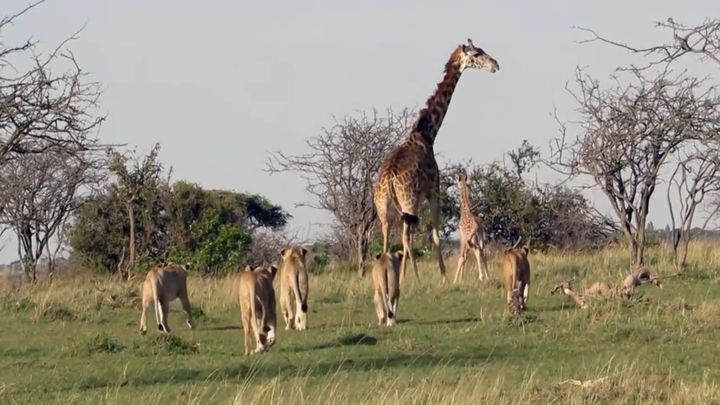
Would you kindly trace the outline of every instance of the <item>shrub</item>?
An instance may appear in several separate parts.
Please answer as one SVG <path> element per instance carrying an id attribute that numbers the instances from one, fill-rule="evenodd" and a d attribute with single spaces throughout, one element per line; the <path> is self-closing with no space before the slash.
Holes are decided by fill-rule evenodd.
<path id="1" fill-rule="evenodd" d="M 104 334 L 98 334 L 89 341 L 86 345 L 86 350 L 89 354 L 98 353 L 117 353 L 123 351 L 126 347 L 118 340 Z"/>

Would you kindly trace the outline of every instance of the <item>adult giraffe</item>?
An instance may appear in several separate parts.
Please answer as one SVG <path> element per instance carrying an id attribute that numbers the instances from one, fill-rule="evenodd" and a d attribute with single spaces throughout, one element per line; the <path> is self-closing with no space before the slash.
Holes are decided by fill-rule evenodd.
<path id="1" fill-rule="evenodd" d="M 439 172 L 433 149 L 435 138 L 446 113 L 455 88 L 463 71 L 470 68 L 486 70 L 493 73 L 500 69 L 497 61 L 476 46 L 468 39 L 467 44 L 460 45 L 454 50 L 445 66 L 444 77 L 428 100 L 411 127 L 406 138 L 386 156 L 380 169 L 379 176 L 374 188 L 374 202 L 383 233 L 383 251 L 388 252 L 389 219 L 387 215 L 391 201 L 400 212 L 403 224 L 402 239 L 404 252 L 401 264 L 401 283 L 405 276 L 406 260 L 409 259 L 417 279 L 419 278 L 413 251 L 413 231 L 419 220 L 419 206 L 424 200 L 428 200 L 432 219 L 433 237 L 443 283 L 448 282 L 442 256 L 439 229 L 441 220 L 440 214 Z"/>

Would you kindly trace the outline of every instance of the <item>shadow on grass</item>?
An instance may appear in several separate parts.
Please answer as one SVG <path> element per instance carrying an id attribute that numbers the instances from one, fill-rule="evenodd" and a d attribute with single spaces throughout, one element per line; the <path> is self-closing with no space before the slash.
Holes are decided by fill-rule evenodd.
<path id="1" fill-rule="evenodd" d="M 280 352 L 286 352 L 294 353 L 319 350 L 331 348 L 336 348 L 350 346 L 372 346 L 377 345 L 378 341 L 376 337 L 364 334 L 365 333 L 358 333 L 360 334 L 347 335 L 326 343 L 323 343 L 307 347 L 280 350 Z"/>
<path id="2" fill-rule="evenodd" d="M 221 326 L 211 326 L 202 328 L 202 329 L 211 331 L 215 331 L 236 330 L 242 330 L 242 328 L 238 325 L 225 325 Z"/>
<path id="3" fill-rule="evenodd" d="M 465 323 L 478 322 L 482 320 L 482 318 L 473 316 L 474 317 L 467 317 L 452 319 L 446 319 L 424 320 L 418 321 L 408 320 L 404 320 L 398 322 L 402 323 L 406 322 L 415 324 L 420 325 L 445 325 L 461 323 Z"/>
<path id="4" fill-rule="evenodd" d="M 578 308 L 576 304 L 569 302 L 565 302 L 567 303 L 562 303 L 554 305 L 543 306 L 539 306 L 532 308 L 527 309 L 531 312 L 545 313 L 550 312 L 569 311 L 571 310 L 576 312 Z"/>
<path id="5" fill-rule="evenodd" d="M 257 382 L 265 379 L 302 376 L 307 377 L 321 377 L 335 374 L 340 371 L 353 372 L 363 372 L 403 368 L 417 368 L 443 366 L 465 367 L 483 362 L 492 362 L 501 361 L 506 356 L 496 351 L 491 353 L 450 353 L 442 355 L 428 354 L 397 354 L 388 356 L 350 359 L 346 358 L 309 364 L 257 364 L 235 358 L 231 362 L 236 363 L 213 369 L 168 369 L 150 370 L 142 375 L 130 378 L 128 382 L 128 386 L 137 386 L 161 384 L 185 384 L 195 382 L 222 381 L 241 381 L 250 380 Z M 92 388 L 98 387 L 94 384 Z"/>

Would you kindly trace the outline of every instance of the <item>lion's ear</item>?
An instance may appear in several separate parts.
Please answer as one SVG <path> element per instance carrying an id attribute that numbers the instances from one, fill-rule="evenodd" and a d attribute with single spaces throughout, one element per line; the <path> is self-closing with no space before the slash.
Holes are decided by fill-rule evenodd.
<path id="1" fill-rule="evenodd" d="M 285 247 L 287 248 L 283 248 L 280 252 L 281 257 L 284 257 L 286 252 L 289 248 Z"/>
<path id="2" fill-rule="evenodd" d="M 306 248 L 302 247 L 300 248 L 302 249 L 300 249 L 303 257 L 304 259 L 308 252 L 308 250 Z"/>
<path id="3" fill-rule="evenodd" d="M 275 265 L 271 265 L 270 268 L 270 272 L 273 277 L 275 277 L 276 273 L 277 273 L 278 269 Z"/>
<path id="4" fill-rule="evenodd" d="M 378 260 L 382 257 L 383 253 L 378 253 L 375 257 L 376 260 Z"/>
<path id="5" fill-rule="evenodd" d="M 244 269 L 244 271 L 253 271 L 253 270 L 252 266 L 248 264 Z"/>
<path id="6" fill-rule="evenodd" d="M 527 246 L 523 246 L 522 251 L 523 249 L 524 254 L 527 255 L 529 254 L 529 247 Z"/>
<path id="7" fill-rule="evenodd" d="M 404 255 L 404 251 L 403 250 L 399 250 L 395 252 L 395 255 L 398 260 L 402 260 L 402 259 Z"/>

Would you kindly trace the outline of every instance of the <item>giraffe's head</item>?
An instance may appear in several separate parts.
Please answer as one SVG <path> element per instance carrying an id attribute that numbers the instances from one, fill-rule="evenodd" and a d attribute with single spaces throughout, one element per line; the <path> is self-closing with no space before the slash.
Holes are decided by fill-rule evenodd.
<path id="1" fill-rule="evenodd" d="M 456 178 L 457 184 L 459 187 L 463 187 L 467 182 L 469 177 L 466 171 L 461 171 L 457 174 Z"/>
<path id="2" fill-rule="evenodd" d="M 474 45 L 471 39 L 468 40 L 467 44 L 462 44 L 459 48 L 458 61 L 460 70 L 470 68 L 486 70 L 493 73 L 499 70 L 499 65 L 497 61 L 478 47 Z"/>

